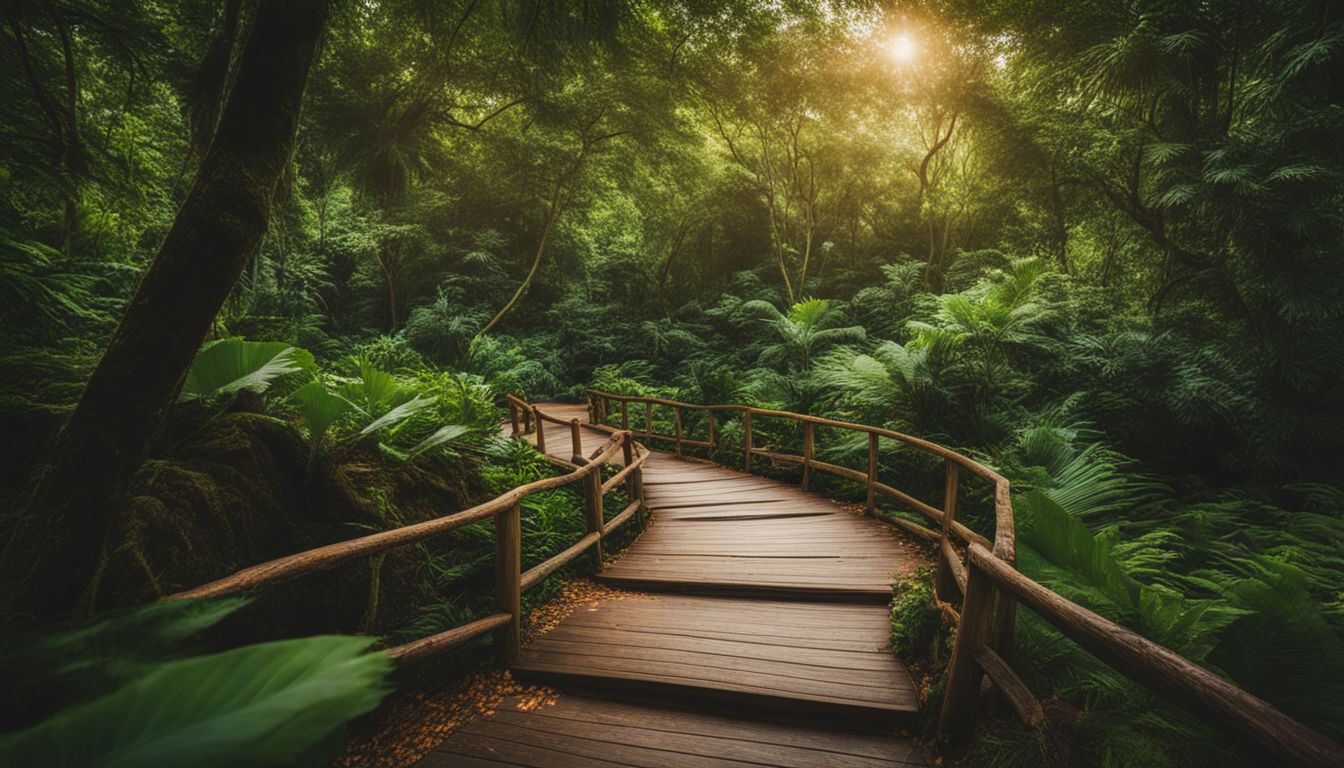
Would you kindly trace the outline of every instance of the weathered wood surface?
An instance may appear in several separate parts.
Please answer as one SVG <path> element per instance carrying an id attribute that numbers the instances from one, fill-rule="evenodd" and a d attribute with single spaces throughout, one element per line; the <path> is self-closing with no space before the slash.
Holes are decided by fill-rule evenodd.
<path id="1" fill-rule="evenodd" d="M 646 503 L 657 522 L 618 563 L 602 572 L 603 581 L 634 587 L 728 592 L 756 595 L 802 595 L 843 600 L 866 599 L 881 603 L 889 599 L 892 573 L 905 559 L 892 530 L 880 523 L 786 484 L 724 472 L 708 465 L 670 462 L 655 452 L 644 469 Z"/>
<path id="2" fill-rule="evenodd" d="M 892 574 L 905 562 L 905 552 L 898 544 L 901 534 L 878 521 L 787 484 L 656 451 L 646 461 L 642 470 L 646 504 L 656 522 L 618 561 L 599 575 L 604 582 L 633 588 L 881 603 L 889 601 Z M 546 449 L 554 456 L 565 458 L 572 452 L 572 441 L 559 425 L 543 423 Z M 561 419 L 587 419 L 582 405 L 544 405 L 545 412 Z M 585 428 L 581 437 L 584 452 L 603 446 L 605 434 Z"/>
<path id="3" fill-rule="evenodd" d="M 858 733 L 909 721 L 918 710 L 918 697 L 908 673 L 889 649 L 890 622 L 885 608 L 892 572 L 901 566 L 905 553 L 890 527 L 788 485 L 664 453 L 653 453 L 641 468 L 644 496 L 655 522 L 600 578 L 615 583 L 698 594 L 632 595 L 581 608 L 523 650 L 510 667 L 520 679 L 561 686 L 559 700 L 523 710 L 523 699 L 508 700 L 492 715 L 467 724 L 424 760 L 427 766 L 729 766 L 852 767 L 926 765 L 909 739 Z M 606 433 L 581 428 L 576 448 L 569 420 L 587 421 L 584 406 L 545 405 L 540 434 L 526 437 L 563 462 L 605 446 Z M 726 590 L 772 595 L 775 599 L 710 596 Z M 844 724 L 838 731 L 816 727 L 821 723 Z M 810 602 L 777 599 L 795 593 Z M 706 706 L 733 716 L 700 713 Z"/>
<path id="4" fill-rule="evenodd" d="M 426 767 L 497 768 L 501 766 L 526 766 L 533 768 L 637 766 L 641 768 L 746 768 L 753 766 L 787 768 L 868 768 L 927 765 L 907 739 L 832 731 L 709 714 L 667 706 L 635 705 L 562 694 L 554 703 L 535 704 L 517 696 L 506 699 L 493 715 L 468 723 L 421 762 Z"/>
<path id="5" fill-rule="evenodd" d="M 890 622 L 881 606 L 792 603 L 776 601 L 659 595 L 607 601 L 594 608 L 578 611 L 526 649 L 512 667 L 519 678 L 620 690 L 637 690 L 660 697 L 731 702 L 759 711 L 784 711 L 827 717 L 890 719 L 916 713 L 918 699 L 909 675 L 889 649 Z"/>
<path id="6" fill-rule="evenodd" d="M 759 716 L 803 714 L 814 725 L 829 715 L 852 721 L 915 711 L 917 697 L 885 648 L 886 620 L 880 609 L 870 609 L 872 624 L 865 623 L 864 606 L 789 603 L 781 595 L 852 601 L 887 596 L 887 576 L 900 567 L 901 549 L 867 519 L 781 484 L 682 457 L 682 409 L 743 414 L 745 469 L 754 457 L 802 465 L 805 487 L 816 469 L 864 484 L 869 511 L 880 493 L 923 513 L 943 530 L 905 523 L 907 531 L 940 542 L 938 593 L 947 598 L 964 597 L 960 610 L 941 604 L 959 630 L 945 685 L 939 732 L 955 743 L 974 729 L 984 674 L 990 678 L 1028 726 L 1044 722 L 1041 705 L 1007 662 L 1016 603 L 1020 601 L 1112 667 L 1184 705 L 1225 732 L 1245 735 L 1280 762 L 1317 766 L 1344 765 L 1344 748 L 1259 699 L 1178 655 L 1051 592 L 1015 570 L 1014 534 L 1008 482 L 988 468 L 926 441 L 874 427 L 733 406 L 698 406 L 658 401 L 676 409 L 677 455 L 649 453 L 641 469 L 645 496 L 657 522 L 603 578 L 618 584 L 707 594 L 725 591 L 772 595 L 774 600 L 658 596 L 618 601 L 574 614 L 525 652 L 515 667 L 520 675 L 607 691 L 725 707 Z M 672 745 L 688 743 L 660 735 L 613 734 L 595 717 L 589 735 L 514 720 L 510 713 L 501 721 L 518 726 L 501 730 L 485 721 L 470 725 L 440 751 L 465 765 L 847 765 L 867 755 L 886 765 L 920 763 L 919 756 L 898 739 L 874 756 L 824 747 L 815 761 L 792 753 L 786 762 L 772 762 L 790 729 L 762 741 L 769 753 L 736 756 L 721 743 L 700 752 L 682 752 Z M 940 510 L 877 480 L 878 437 L 890 437 L 945 459 L 947 481 Z M 993 543 L 955 520 L 960 472 L 965 470 L 994 484 L 996 515 Z M 867 472 L 819 462 L 814 457 L 814 428 L 836 426 L 869 434 Z M 793 456 L 752 448 L 752 416 L 795 420 L 804 424 L 804 455 Z M 649 705 L 606 703 L 604 717 L 616 722 L 623 708 L 630 722 L 669 722 L 669 716 Z M 599 428 L 575 429 L 586 417 L 585 408 L 573 407 L 570 451 L 600 450 Z M 732 740 L 766 727 L 746 722 L 719 737 Z M 667 725 L 678 738 L 694 739 L 693 729 Z M 964 563 L 953 539 L 969 544 Z M 628 398 L 615 397 L 625 417 Z M 607 403 L 600 397 L 594 402 L 600 415 Z M 644 402 L 646 426 L 653 404 Z M 826 740 L 843 736 L 819 731 Z"/>

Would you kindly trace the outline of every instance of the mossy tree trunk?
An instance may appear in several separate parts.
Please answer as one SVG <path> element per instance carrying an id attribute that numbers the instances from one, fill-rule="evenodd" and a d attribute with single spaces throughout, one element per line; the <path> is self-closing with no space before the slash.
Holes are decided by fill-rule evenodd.
<path id="1" fill-rule="evenodd" d="M 267 229 L 273 194 L 293 150 L 302 96 L 329 10 L 329 0 L 270 0 L 259 4 L 230 93 L 196 177 L 156 257 L 137 288 L 125 314 L 73 414 L 57 438 L 49 466 L 0 558 L 0 572 L 9 586 L 8 607 L 19 614 L 45 616 L 76 609 L 97 567 L 107 528 L 121 507 L 127 481 L 145 456 L 217 314 Z"/>

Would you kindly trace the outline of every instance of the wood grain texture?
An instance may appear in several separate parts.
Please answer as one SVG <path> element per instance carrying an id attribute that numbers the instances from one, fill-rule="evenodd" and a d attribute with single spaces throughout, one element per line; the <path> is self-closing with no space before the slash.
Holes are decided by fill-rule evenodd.
<path id="1" fill-rule="evenodd" d="M 827 716 L 898 717 L 916 712 L 919 704 L 910 677 L 888 648 L 890 627 L 885 608 L 876 606 L 802 604 L 774 601 L 661 595 L 645 599 L 614 600 L 573 614 L 527 648 L 511 667 L 518 678 L 570 682 L 606 688 L 623 688 L 636 683 L 646 692 L 660 690 L 670 695 L 739 702 L 766 708 Z"/>
<path id="2" fill-rule="evenodd" d="M 629 704 L 562 694 L 555 703 L 532 706 L 516 696 L 505 700 L 493 715 L 468 723 L 423 760 L 422 766 L 526 766 L 537 768 L 572 766 L 636 766 L 647 768 L 747 768 L 751 766 L 787 768 L 871 768 L 927 765 L 907 739 L 839 732 L 702 713 L 674 707 Z"/>
<path id="3" fill-rule="evenodd" d="M 891 527 L 798 488 L 664 452 L 649 452 L 639 469 L 644 501 L 656 521 L 600 578 L 615 584 L 643 585 L 695 595 L 663 594 L 608 601 L 576 611 L 521 652 L 510 667 L 517 678 L 624 699 L 623 703 L 562 695 L 559 705 L 524 712 L 504 706 L 495 716 L 466 725 L 424 762 L 428 765 L 861 766 L 925 764 L 907 739 L 854 735 L 853 729 L 879 730 L 895 722 L 911 724 L 919 700 L 908 673 L 889 649 L 890 622 L 885 608 L 893 572 L 902 566 L 905 553 Z M 523 436 L 564 462 L 608 445 L 609 435 L 587 426 L 584 406 L 543 405 L 537 433 Z M 661 706 L 670 703 L 730 711 L 732 718 Z M 595 475 L 587 480 L 589 519 L 601 486 Z M 842 732 L 799 727 L 798 723 L 844 725 Z M 724 591 L 776 598 L 751 599 L 710 596 Z M 614 491 L 627 475 L 619 475 L 602 484 Z"/>

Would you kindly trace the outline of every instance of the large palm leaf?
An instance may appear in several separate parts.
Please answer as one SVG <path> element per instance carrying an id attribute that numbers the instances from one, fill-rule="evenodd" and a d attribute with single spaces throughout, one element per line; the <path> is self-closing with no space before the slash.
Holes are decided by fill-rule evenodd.
<path id="1" fill-rule="evenodd" d="M 289 764 L 317 745 L 343 723 L 374 708 L 388 690 L 383 681 L 392 666 L 385 654 L 365 654 L 370 638 L 323 636 L 255 645 L 217 654 L 166 663 L 143 677 L 106 696 L 65 711 L 30 729 L 0 737 L 0 762 L 9 765 L 141 767 L 191 765 L 197 768 Z"/>
<path id="2" fill-rule="evenodd" d="M 283 376 L 314 368 L 313 356 L 305 350 L 280 342 L 260 342 L 229 338 L 210 343 L 199 352 L 184 382 L 180 396 L 180 400 L 197 400 L 215 396 L 230 395 L 243 390 L 262 394 Z"/>

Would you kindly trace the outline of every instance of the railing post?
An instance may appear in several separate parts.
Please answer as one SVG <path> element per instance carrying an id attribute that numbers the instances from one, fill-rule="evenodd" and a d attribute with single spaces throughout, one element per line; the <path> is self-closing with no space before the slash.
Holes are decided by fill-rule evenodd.
<path id="1" fill-rule="evenodd" d="M 752 449 L 752 412 L 748 407 L 744 412 L 744 472 L 750 473 Z"/>
<path id="2" fill-rule="evenodd" d="M 645 433 L 646 441 L 651 442 L 653 434 L 653 406 L 651 402 L 645 402 Z"/>
<path id="3" fill-rule="evenodd" d="M 594 571 L 600 570 L 602 565 L 604 541 L 603 498 L 601 468 L 597 465 L 589 474 L 584 477 L 585 493 L 585 520 L 587 533 L 599 533 L 599 539 L 592 549 L 592 562 Z"/>
<path id="4" fill-rule="evenodd" d="M 875 514 L 876 508 L 875 485 L 878 469 L 878 434 L 874 432 L 869 432 L 868 450 L 867 491 L 866 507 L 869 514 Z"/>
<path id="5" fill-rule="evenodd" d="M 535 412 L 536 408 L 533 408 L 533 418 L 536 425 L 536 438 L 535 445 L 537 449 L 541 454 L 546 455 L 545 431 L 545 423 Z"/>
<path id="6" fill-rule="evenodd" d="M 959 479 L 959 466 L 950 459 L 945 459 L 945 490 L 943 508 L 943 515 L 934 585 L 937 596 L 946 601 L 955 594 L 956 583 L 946 553 L 949 549 L 949 533 L 955 520 L 957 498 Z"/>
<path id="7" fill-rule="evenodd" d="M 624 400 L 620 401 L 622 430 L 629 430 L 628 419 L 628 401 Z"/>
<path id="8" fill-rule="evenodd" d="M 806 492 L 809 488 L 811 477 L 811 465 L 814 453 L 814 423 L 810 421 L 804 421 L 803 472 L 802 471 L 801 489 Z"/>
<path id="9" fill-rule="evenodd" d="M 602 395 L 597 395 L 597 419 L 596 423 L 603 424 L 607 421 L 607 398 Z"/>
<path id="10" fill-rule="evenodd" d="M 572 451 L 571 462 L 576 465 L 583 465 L 586 461 L 583 452 L 581 438 L 581 432 L 579 420 L 576 418 L 570 420 Z"/>
<path id="11" fill-rule="evenodd" d="M 938 730 L 940 738 L 946 738 L 952 743 L 960 742 L 972 732 L 977 717 L 982 671 L 974 657 L 988 637 L 995 590 L 992 579 L 973 563 L 967 562 L 968 574 L 966 591 L 952 655 L 947 670 L 944 695 Z"/>
<path id="12" fill-rule="evenodd" d="M 510 398 L 507 402 L 510 413 L 511 433 L 514 438 L 520 436 L 520 423 L 517 406 Z"/>
<path id="13" fill-rule="evenodd" d="M 625 481 L 627 495 L 631 501 L 638 500 L 643 502 L 642 468 L 637 468 L 628 474 Z M 627 430 L 622 437 L 623 466 L 629 466 L 635 461 L 633 433 Z"/>
<path id="14" fill-rule="evenodd" d="M 676 454 L 679 459 L 683 454 L 682 435 L 682 421 L 681 410 L 679 406 L 674 406 L 674 426 L 675 432 Z"/>
<path id="15" fill-rule="evenodd" d="M 516 502 L 495 514 L 496 553 L 495 558 L 495 606 L 497 612 L 510 614 L 511 621 L 495 631 L 495 656 L 498 664 L 506 665 L 512 662 L 520 652 L 521 634 L 521 502 Z"/>
<path id="16" fill-rule="evenodd" d="M 715 440 L 715 432 L 716 420 L 714 410 L 705 411 L 708 415 L 708 446 L 707 450 L 708 454 L 708 458 L 712 461 L 714 456 Z"/>
<path id="17" fill-rule="evenodd" d="M 1012 649 L 1012 643 L 1015 624 L 1016 601 L 1004 591 L 1000 590 L 998 597 L 992 638 L 994 649 L 1001 658 L 1008 660 Z M 1016 567 L 1015 563 L 1011 564 Z"/>

